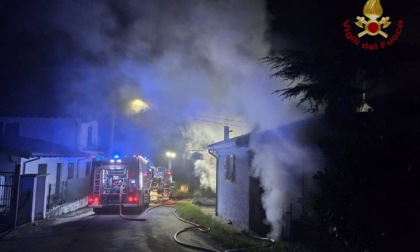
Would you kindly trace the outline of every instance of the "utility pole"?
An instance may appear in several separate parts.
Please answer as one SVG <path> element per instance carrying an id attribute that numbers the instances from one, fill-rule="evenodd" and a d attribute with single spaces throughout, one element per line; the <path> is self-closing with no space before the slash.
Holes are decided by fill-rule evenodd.
<path id="1" fill-rule="evenodd" d="M 112 157 L 114 153 L 113 154 L 114 150 L 114 142 L 115 128 L 115 124 L 116 114 L 115 109 L 112 113 L 111 118 L 112 116 L 111 120 L 112 124 L 111 125 L 111 134 L 110 145 L 109 156 Z"/>

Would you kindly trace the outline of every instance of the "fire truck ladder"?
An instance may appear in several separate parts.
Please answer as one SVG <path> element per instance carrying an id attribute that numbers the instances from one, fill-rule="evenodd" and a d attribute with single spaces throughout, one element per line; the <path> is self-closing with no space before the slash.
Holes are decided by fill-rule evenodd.
<path id="1" fill-rule="evenodd" d="M 102 169 L 95 169 L 94 178 L 93 194 L 93 198 L 99 198 L 100 194 L 101 174 Z"/>

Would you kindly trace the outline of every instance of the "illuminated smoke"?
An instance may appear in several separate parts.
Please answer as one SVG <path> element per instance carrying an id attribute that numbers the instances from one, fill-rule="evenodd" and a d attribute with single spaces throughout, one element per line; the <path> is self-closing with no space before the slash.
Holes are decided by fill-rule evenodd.
<path id="1" fill-rule="evenodd" d="M 105 115 L 117 109 L 117 117 L 128 101 L 139 98 L 149 105 L 149 109 L 133 117 L 136 125 L 130 128 L 123 123 L 115 124 L 127 134 L 124 144 L 133 141 L 133 146 L 153 146 L 155 154 L 166 151 L 158 148 L 169 143 L 181 145 L 187 155 L 194 149 L 206 149 L 207 145 L 223 140 L 223 125 L 229 125 L 233 131 L 231 137 L 246 133 L 254 129 L 270 129 L 302 118 L 302 112 L 297 110 L 294 104 L 271 94 L 274 90 L 286 87 L 277 79 L 269 79 L 269 68 L 258 60 L 268 55 L 269 46 L 266 41 L 267 19 L 264 0 L 209 0 L 193 1 L 189 0 L 171 1 L 166 0 L 124 1 L 79 1 L 53 1 L 54 25 L 65 39 L 53 50 L 58 54 L 66 50 L 73 50 L 66 54 L 65 62 L 56 73 L 57 90 L 66 111 L 97 115 Z M 286 161 L 269 147 L 259 146 L 264 151 L 256 153 L 256 160 L 266 160 L 264 169 L 256 165 L 255 174 L 260 176 L 265 190 L 264 205 L 274 233 L 278 233 L 279 217 L 272 207 L 278 207 L 284 198 L 285 182 L 279 187 L 270 187 L 272 175 L 293 176 L 277 164 Z M 199 175 L 202 185 L 215 189 L 215 159 L 204 150 L 202 160 L 195 161 L 195 173 Z M 68 99 L 68 95 L 79 99 Z"/>
<path id="2" fill-rule="evenodd" d="M 127 114 L 132 115 L 137 114 L 141 112 L 147 111 L 149 109 L 149 105 L 143 101 L 139 99 L 135 99 L 135 100 L 129 102 L 129 105 L 127 110 Z"/>
<path id="3" fill-rule="evenodd" d="M 252 135 L 250 142 L 250 147 L 256 152 L 252 162 L 253 176 L 260 178 L 261 185 L 264 190 L 262 197 L 262 201 L 266 214 L 266 220 L 271 227 L 271 230 L 268 236 L 273 239 L 277 240 L 281 237 L 282 229 L 283 213 L 289 210 L 290 203 L 294 214 L 293 218 L 298 217 L 302 212 L 297 210 L 298 200 L 302 195 L 302 176 L 308 177 L 312 177 L 313 172 L 319 164 L 319 153 L 312 147 L 302 145 L 302 143 L 297 143 L 294 138 L 293 133 L 277 130 L 266 131 L 264 135 Z"/>

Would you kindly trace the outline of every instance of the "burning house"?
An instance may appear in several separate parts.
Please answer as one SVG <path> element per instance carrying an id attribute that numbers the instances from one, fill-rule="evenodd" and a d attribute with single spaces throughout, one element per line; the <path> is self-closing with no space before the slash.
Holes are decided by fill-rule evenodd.
<path id="1" fill-rule="evenodd" d="M 261 132 L 254 132 L 225 140 L 208 146 L 209 153 L 217 159 L 216 165 L 217 173 L 216 192 L 217 196 L 216 205 L 216 215 L 231 222 L 235 225 L 261 235 L 266 235 L 274 239 L 292 239 L 292 221 L 303 216 L 311 215 L 311 211 L 308 205 L 309 192 L 314 189 L 311 180 L 313 172 L 320 163 L 318 149 L 313 142 L 314 120 L 303 120 L 292 124 L 274 129 Z"/>

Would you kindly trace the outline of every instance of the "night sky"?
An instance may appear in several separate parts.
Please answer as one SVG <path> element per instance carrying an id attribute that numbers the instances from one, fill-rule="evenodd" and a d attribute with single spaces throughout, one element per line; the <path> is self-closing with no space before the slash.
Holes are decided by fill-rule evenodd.
<path id="1" fill-rule="evenodd" d="M 116 112 L 116 148 L 122 151 L 137 151 L 157 156 L 165 148 L 181 150 L 188 144 L 197 145 L 188 132 L 194 131 L 192 122 L 198 122 L 211 134 L 193 149 L 203 149 L 207 144 L 221 140 L 223 127 L 227 122 L 238 127 L 233 134 L 239 135 L 247 132 L 258 123 L 272 119 L 258 118 L 262 109 L 269 104 L 280 104 L 282 100 L 270 95 L 278 81 L 269 80 L 268 70 L 258 60 L 266 55 L 269 47 L 264 38 L 267 27 L 265 4 L 261 1 L 250 1 L 246 3 L 239 1 L 130 1 L 61 1 L 38 0 L 34 1 L 1 1 L 0 43 L 1 67 L 0 75 L 1 89 L 0 114 L 8 116 L 51 116 L 64 117 L 71 116 L 102 121 L 103 143 L 107 142 L 112 113 Z M 151 109 L 135 116 L 127 110 L 127 103 L 134 99 L 143 99 Z M 290 107 L 279 112 L 289 119 Z M 240 20 L 245 16 L 249 17 L 244 21 Z"/>

